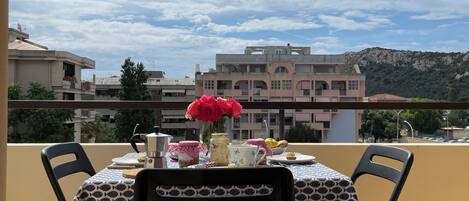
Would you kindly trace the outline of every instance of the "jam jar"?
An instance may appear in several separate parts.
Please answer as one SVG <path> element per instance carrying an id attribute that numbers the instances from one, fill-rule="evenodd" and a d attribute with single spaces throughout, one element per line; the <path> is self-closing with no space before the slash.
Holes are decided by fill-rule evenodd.
<path id="1" fill-rule="evenodd" d="M 217 166 L 223 166 L 228 165 L 228 157 L 229 151 L 228 147 L 229 141 L 228 134 L 226 133 L 214 133 L 211 135 L 210 144 L 210 150 L 209 148 L 210 154 L 210 160 Z"/>
<path id="2" fill-rule="evenodd" d="M 199 163 L 199 150 L 200 143 L 197 141 L 180 141 L 178 144 L 178 154 L 177 152 L 178 158 L 178 162 L 180 167 L 185 167 Z"/>

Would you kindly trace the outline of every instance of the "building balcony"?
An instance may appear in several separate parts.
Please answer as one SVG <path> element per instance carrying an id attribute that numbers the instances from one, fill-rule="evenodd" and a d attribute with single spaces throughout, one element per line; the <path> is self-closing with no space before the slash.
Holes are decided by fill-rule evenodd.
<path id="1" fill-rule="evenodd" d="M 340 90 L 322 90 L 321 96 L 330 96 L 328 97 L 336 96 L 340 96 Z"/>
<path id="2" fill-rule="evenodd" d="M 226 89 L 217 89 L 217 96 L 233 96 L 234 93 L 232 92 L 236 90 Z"/>
<path id="3" fill-rule="evenodd" d="M 184 117 L 186 110 L 161 110 L 161 114 L 163 117 L 168 115 L 173 116 L 180 116 Z"/>
<path id="4" fill-rule="evenodd" d="M 186 121 L 188 122 L 180 123 L 161 123 L 161 128 L 166 129 L 176 129 L 193 128 L 197 128 L 197 126 L 195 122 L 191 121 Z"/>
<path id="5" fill-rule="evenodd" d="M 255 96 L 269 96 L 269 90 L 257 88 L 253 88 L 255 89 L 252 89 L 252 95 Z"/>
<path id="6" fill-rule="evenodd" d="M 190 102 L 194 100 L 195 100 L 195 96 L 162 96 L 161 99 L 162 102 Z"/>
<path id="7" fill-rule="evenodd" d="M 247 89 L 233 89 L 235 90 L 230 90 L 230 94 L 225 93 L 225 95 L 227 95 L 235 97 L 249 96 L 249 90 Z"/>
<path id="8" fill-rule="evenodd" d="M 96 111 L 95 110 L 85 109 L 81 109 L 81 116 L 79 116 L 83 119 L 90 119 L 94 120 L 96 115 Z"/>
<path id="9" fill-rule="evenodd" d="M 332 117 L 331 118 L 331 113 L 315 113 L 314 117 L 316 122 L 318 122 L 331 121 Z"/>
<path id="10" fill-rule="evenodd" d="M 81 89 L 84 94 L 87 94 L 94 95 L 96 91 L 96 85 L 94 83 L 87 81 L 82 81 L 81 85 Z"/>

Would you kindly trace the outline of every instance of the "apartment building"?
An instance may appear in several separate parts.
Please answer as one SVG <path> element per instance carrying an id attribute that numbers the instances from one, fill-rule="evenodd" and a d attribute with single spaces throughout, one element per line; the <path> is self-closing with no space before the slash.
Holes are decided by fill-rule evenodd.
<path id="1" fill-rule="evenodd" d="M 27 89 L 32 82 L 36 82 L 54 91 L 57 100 L 90 100 L 94 99 L 95 91 L 95 84 L 91 81 L 85 81 L 81 80 L 81 74 L 82 70 L 91 69 L 95 69 L 95 61 L 91 59 L 74 54 L 66 51 L 50 50 L 46 46 L 29 41 L 29 35 L 21 30 L 9 28 L 9 40 L 8 49 L 9 57 L 8 61 L 9 69 L 9 84 L 17 84 L 23 89 Z M 81 133 L 81 123 L 84 121 L 94 121 L 94 110 L 76 109 L 75 116 L 72 121 L 65 122 L 74 129 L 75 133 L 74 135 L 75 141 L 79 142 Z"/>
<path id="2" fill-rule="evenodd" d="M 164 77 L 164 71 L 147 71 L 148 79 L 146 85 L 151 95 L 151 99 L 154 101 L 171 102 L 192 102 L 195 98 L 195 84 L 194 79 L 186 76 L 182 79 L 169 79 Z M 161 129 L 161 132 L 169 134 L 176 138 L 175 141 L 177 141 L 193 134 L 197 126 L 194 121 L 190 121 L 185 118 L 185 110 L 163 110 L 155 109 L 155 125 L 159 125 Z M 100 78 L 96 78 L 96 100 L 119 100 L 118 94 L 121 89 L 120 80 L 120 76 L 110 76 L 112 77 Z M 117 111 L 108 109 L 99 109 L 98 112 L 101 116 L 103 120 L 108 122 L 112 125 L 115 115 Z"/>
<path id="3" fill-rule="evenodd" d="M 227 98 L 231 97 L 241 101 L 266 102 L 343 102 L 362 101 L 365 94 L 365 78 L 360 72 L 357 65 L 353 66 L 345 66 L 345 55 L 310 55 L 310 47 L 296 47 L 289 45 L 285 46 L 264 46 L 246 47 L 244 54 L 216 54 L 216 68 L 204 73 L 196 72 L 196 96 L 207 95 L 222 96 Z M 315 129 L 321 131 L 323 142 L 357 142 L 360 123 L 360 115 L 358 111 L 352 110 L 285 110 L 285 130 L 299 123 L 306 124 Z M 263 137 L 279 137 L 279 110 L 257 110 L 251 109 L 244 111 L 241 117 L 232 121 L 233 138 L 240 139 Z"/>

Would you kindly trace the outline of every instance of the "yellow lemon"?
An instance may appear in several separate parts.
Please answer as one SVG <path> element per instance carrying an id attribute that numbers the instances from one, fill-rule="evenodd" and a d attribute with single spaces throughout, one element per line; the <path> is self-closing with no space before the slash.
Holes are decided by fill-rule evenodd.
<path id="1" fill-rule="evenodd" d="M 266 141 L 265 142 L 269 148 L 273 148 L 278 146 L 278 142 L 274 139 L 272 138 L 268 138 L 264 140 Z"/>

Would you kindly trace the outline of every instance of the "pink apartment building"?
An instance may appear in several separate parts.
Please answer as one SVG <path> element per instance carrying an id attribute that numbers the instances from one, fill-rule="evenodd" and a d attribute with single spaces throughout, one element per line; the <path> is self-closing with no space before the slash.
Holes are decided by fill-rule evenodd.
<path id="1" fill-rule="evenodd" d="M 310 47 L 295 47 L 289 45 L 285 46 L 274 46 L 246 47 L 244 54 L 216 54 L 216 68 L 204 73 L 196 72 L 196 96 L 211 95 L 235 98 L 240 101 L 273 102 L 361 102 L 365 94 L 365 77 L 361 75 L 358 66 L 345 66 L 345 55 L 310 55 Z M 323 142 L 355 142 L 358 138 L 358 130 L 360 126 L 360 112 L 353 110 L 285 110 L 285 130 L 299 123 L 307 124 L 313 128 L 321 131 Z M 250 109 L 244 111 L 241 118 L 234 119 L 230 126 L 232 127 L 232 137 L 236 139 L 242 139 L 262 137 L 279 137 L 279 110 L 272 110 Z"/>

